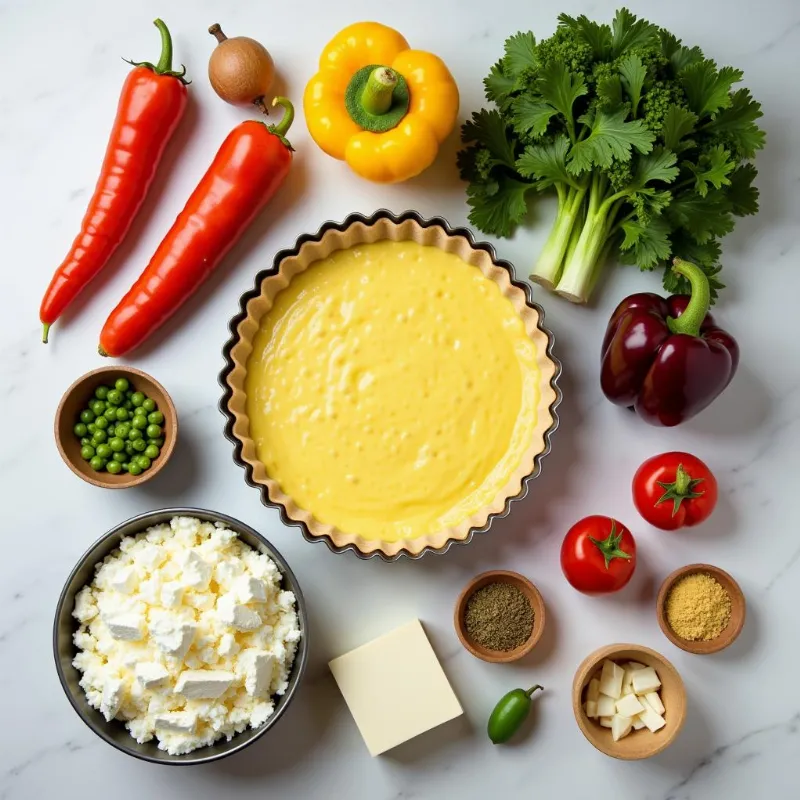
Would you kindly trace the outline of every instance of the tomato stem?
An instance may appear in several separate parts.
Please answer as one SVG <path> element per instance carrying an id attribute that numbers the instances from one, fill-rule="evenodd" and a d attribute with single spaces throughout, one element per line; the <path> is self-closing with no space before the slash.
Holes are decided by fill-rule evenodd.
<path id="1" fill-rule="evenodd" d="M 608 570 L 611 561 L 615 558 L 631 559 L 631 555 L 620 549 L 619 545 L 622 538 L 622 532 L 616 535 L 616 525 L 615 520 L 611 519 L 611 530 L 609 536 L 604 540 L 599 540 L 592 537 L 588 537 L 591 542 L 599 549 L 604 558 L 606 570 Z"/>
<path id="2" fill-rule="evenodd" d="M 704 491 L 698 492 L 694 491 L 699 484 L 704 481 L 704 478 L 692 479 L 690 475 L 680 463 L 676 471 L 676 478 L 674 482 L 656 482 L 665 490 L 663 495 L 656 501 L 655 506 L 671 500 L 673 504 L 672 516 L 674 517 L 678 512 L 681 504 L 684 500 L 696 498 L 701 496 L 705 493 Z"/>

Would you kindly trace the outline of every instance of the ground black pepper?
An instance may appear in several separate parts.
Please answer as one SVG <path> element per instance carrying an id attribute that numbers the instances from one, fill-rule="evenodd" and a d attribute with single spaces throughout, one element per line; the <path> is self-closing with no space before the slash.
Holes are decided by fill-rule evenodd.
<path id="1" fill-rule="evenodd" d="M 470 638 L 479 645 L 492 650 L 501 651 L 513 650 L 521 645 L 531 636 L 534 622 L 534 611 L 526 595 L 517 587 L 508 583 L 490 583 L 472 594 L 467 603 L 465 611 L 465 625 Z"/>

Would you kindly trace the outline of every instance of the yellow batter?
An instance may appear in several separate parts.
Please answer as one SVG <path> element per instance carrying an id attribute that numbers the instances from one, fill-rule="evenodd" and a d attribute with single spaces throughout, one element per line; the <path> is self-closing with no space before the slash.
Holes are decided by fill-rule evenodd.
<path id="1" fill-rule="evenodd" d="M 382 241 L 336 252 L 291 280 L 262 320 L 247 367 L 246 389 L 251 431 L 261 461 L 286 494 L 318 520 L 367 539 L 394 541 L 437 532 L 457 525 L 491 503 L 519 465 L 535 427 L 538 390 L 536 352 L 515 309 L 496 284 L 455 255 L 411 242 Z"/>

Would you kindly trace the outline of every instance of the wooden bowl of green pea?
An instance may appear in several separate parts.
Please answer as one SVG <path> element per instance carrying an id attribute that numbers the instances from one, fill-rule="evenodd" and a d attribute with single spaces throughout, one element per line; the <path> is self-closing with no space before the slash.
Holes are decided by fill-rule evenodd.
<path id="1" fill-rule="evenodd" d="M 166 464 L 175 446 L 178 429 L 177 413 L 170 397 L 162 385 L 146 372 L 128 366 L 108 366 L 91 371 L 77 379 L 65 392 L 59 404 L 55 419 L 54 434 L 61 457 L 73 472 L 87 482 L 98 487 L 116 489 L 134 487 L 155 476 Z"/>

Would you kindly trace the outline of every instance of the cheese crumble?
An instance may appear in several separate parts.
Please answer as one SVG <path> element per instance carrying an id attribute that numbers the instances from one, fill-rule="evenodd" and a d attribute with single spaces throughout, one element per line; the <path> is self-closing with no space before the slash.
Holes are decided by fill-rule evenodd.
<path id="1" fill-rule="evenodd" d="M 133 537 L 125 537 L 116 550 L 97 565 L 94 580 L 77 594 L 73 614 L 80 624 L 73 641 L 79 650 L 72 664 L 82 673 L 80 682 L 89 703 L 108 719 L 120 719 L 138 743 L 158 739 L 158 748 L 177 756 L 265 723 L 274 711 L 274 697 L 284 695 L 301 635 L 293 592 L 281 590 L 281 575 L 273 560 L 242 543 L 234 532 L 221 525 L 180 516 Z"/>

